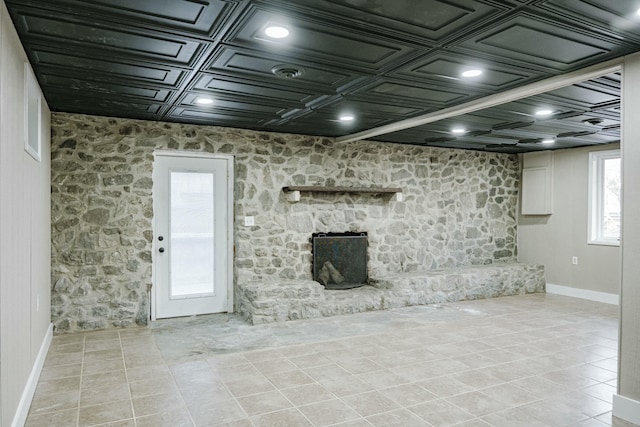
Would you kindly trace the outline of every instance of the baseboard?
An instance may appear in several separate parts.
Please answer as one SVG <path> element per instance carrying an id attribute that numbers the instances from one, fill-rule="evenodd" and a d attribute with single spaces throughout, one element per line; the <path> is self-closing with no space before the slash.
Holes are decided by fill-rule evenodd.
<path id="1" fill-rule="evenodd" d="M 53 333 L 53 324 L 50 324 L 48 328 L 35 361 L 26 385 L 20 400 L 15 416 L 11 425 L 13 427 L 21 427 L 25 424 L 31 403 L 33 399 L 35 392 L 52 339 Z"/>
<path id="2" fill-rule="evenodd" d="M 613 416 L 617 417 L 634 424 L 640 425 L 640 402 L 617 394 L 613 394 Z"/>
<path id="3" fill-rule="evenodd" d="M 619 295 L 570 287 L 567 286 L 557 285 L 546 283 L 546 292 L 552 294 L 567 296 L 615 305 L 619 305 Z"/>

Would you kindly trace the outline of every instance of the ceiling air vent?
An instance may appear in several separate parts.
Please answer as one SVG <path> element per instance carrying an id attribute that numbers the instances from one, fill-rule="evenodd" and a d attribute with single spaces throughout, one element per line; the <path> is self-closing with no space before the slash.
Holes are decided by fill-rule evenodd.
<path id="1" fill-rule="evenodd" d="M 582 123 L 590 125 L 595 126 L 599 125 L 603 123 L 603 120 L 598 118 L 591 118 L 589 119 L 583 120 Z"/>
<path id="2" fill-rule="evenodd" d="M 282 65 L 277 65 L 272 68 L 271 72 L 276 76 L 280 78 L 287 79 L 294 79 L 300 77 L 304 74 L 304 70 L 300 67 L 289 65 L 280 64 Z"/>

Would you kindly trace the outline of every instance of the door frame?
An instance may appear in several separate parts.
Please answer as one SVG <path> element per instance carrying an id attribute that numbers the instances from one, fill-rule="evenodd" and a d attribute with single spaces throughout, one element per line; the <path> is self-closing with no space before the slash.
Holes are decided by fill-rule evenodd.
<path id="1" fill-rule="evenodd" d="M 227 312 L 230 313 L 234 312 L 234 291 L 233 287 L 234 279 L 233 259 L 234 255 L 234 164 L 235 157 L 233 155 L 196 152 L 165 150 L 156 150 L 153 152 L 154 160 L 154 166 L 156 158 L 160 156 L 169 157 L 182 157 L 204 159 L 216 159 L 226 161 L 227 165 L 226 189 L 227 193 L 226 202 L 226 234 L 227 238 L 226 257 L 225 267 L 227 271 Z M 156 284 L 156 280 L 157 276 L 155 259 L 158 247 L 156 236 L 155 198 L 152 191 L 152 204 L 154 208 L 154 215 L 152 221 L 153 238 L 152 249 L 152 285 L 150 294 L 151 316 L 151 321 L 156 321 L 156 311 L 158 294 Z"/>

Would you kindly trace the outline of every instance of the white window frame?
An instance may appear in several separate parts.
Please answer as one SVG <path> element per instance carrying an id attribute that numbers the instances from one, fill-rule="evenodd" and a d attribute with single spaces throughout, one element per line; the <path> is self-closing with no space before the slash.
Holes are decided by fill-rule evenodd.
<path id="1" fill-rule="evenodd" d="M 604 193 L 604 161 L 611 159 L 620 158 L 621 154 L 619 149 L 612 150 L 595 151 L 589 153 L 589 177 L 588 200 L 588 244 L 596 245 L 619 246 L 621 242 L 619 238 L 614 239 L 602 237 Z"/>
<path id="2" fill-rule="evenodd" d="M 25 61 L 24 66 L 24 150 L 34 159 L 39 162 L 41 161 L 41 156 L 42 142 L 41 138 L 42 120 L 42 112 L 41 110 L 42 98 L 37 80 L 29 64 Z"/>

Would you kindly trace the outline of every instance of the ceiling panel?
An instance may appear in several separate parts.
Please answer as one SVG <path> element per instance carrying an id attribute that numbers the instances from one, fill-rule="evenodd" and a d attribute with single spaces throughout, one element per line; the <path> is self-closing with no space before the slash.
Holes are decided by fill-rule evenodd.
<path id="1" fill-rule="evenodd" d="M 228 111 L 236 111 L 241 112 L 245 115 L 250 116 L 256 116 L 262 119 L 261 122 L 265 119 L 278 117 L 286 108 L 281 105 L 269 104 L 261 102 L 257 99 L 253 100 L 249 99 L 240 99 L 233 97 L 216 99 L 215 106 L 202 106 L 194 105 L 192 99 L 197 94 L 188 94 L 184 96 L 180 105 L 188 110 L 198 111 L 204 114 L 214 115 L 218 112 L 223 110 Z"/>
<path id="2" fill-rule="evenodd" d="M 213 95 L 214 101 L 220 95 L 244 97 L 254 97 L 257 102 L 272 103 L 276 104 L 303 107 L 305 103 L 317 98 L 318 94 L 312 91 L 304 90 L 304 88 L 295 88 L 270 84 L 263 81 L 253 81 L 249 80 L 216 75 L 203 74 L 194 82 L 193 89 L 203 94 Z"/>
<path id="3" fill-rule="evenodd" d="M 328 16 L 323 19 L 316 16 L 310 17 L 300 14 L 284 13 L 279 9 L 264 6 L 252 5 L 245 17 L 226 41 L 231 44 L 262 49 L 270 52 L 281 53 L 285 52 L 293 58 L 307 59 L 326 64 L 338 65 L 342 68 L 350 68 L 372 73 L 380 71 L 409 55 L 414 54 L 415 47 L 403 42 L 374 34 L 362 32 L 355 28 L 349 28 L 327 24 Z M 287 39 L 275 40 L 266 36 L 265 29 L 271 25 L 282 25 L 288 28 L 291 34 Z"/>
<path id="4" fill-rule="evenodd" d="M 465 87 L 478 91 L 491 92 L 497 89 L 505 89 L 539 79 L 544 73 L 540 70 L 536 70 L 531 67 L 527 68 L 461 55 L 454 54 L 450 52 L 434 51 L 434 53 L 420 58 L 410 63 L 402 69 L 394 73 L 395 75 L 420 81 L 427 81 L 437 85 L 447 85 Z M 467 79 L 461 77 L 461 73 L 472 69 L 483 69 L 483 74 L 477 78 Z"/>
<path id="5" fill-rule="evenodd" d="M 640 6 L 636 1 L 588 0 L 589 1 L 577 0 L 552 0 L 550 1 L 543 1 L 538 7 L 542 10 L 547 10 L 556 15 L 566 17 L 572 21 L 582 23 L 595 31 L 600 31 L 605 34 L 617 34 L 622 37 L 628 39 L 635 39 L 636 42 L 640 40 L 640 28 L 638 25 L 638 16 L 637 11 Z"/>
<path id="6" fill-rule="evenodd" d="M 242 0 L 90 0 L 58 0 L 54 2 L 40 1 L 33 2 L 15 1 L 10 0 L 6 2 L 18 5 L 29 5 L 43 12 L 61 13 L 69 17 L 90 24 L 109 21 L 127 27 L 131 26 L 166 31 L 167 29 L 196 36 L 209 38 L 215 36 L 229 20 L 238 6 L 242 4 Z"/>
<path id="7" fill-rule="evenodd" d="M 343 136 L 469 102 L 640 50 L 640 17 L 633 2 L 600 0 L 321 0 L 56 0 L 5 0 L 51 110 L 266 130 L 334 136 Z M 379 136 L 374 139 L 413 144 L 438 144 L 448 147 L 511 152 L 608 143 L 619 140 L 620 74 L 611 75 L 450 120 Z M 287 27 L 290 35 L 284 39 L 269 38 L 264 31 L 272 23 Z M 542 148 L 536 141 L 546 134 L 556 134 L 556 145 Z M 473 126 L 466 135 L 452 136 L 449 126 Z M 535 117 L 535 110 L 545 107 L 554 110 L 552 118 Z M 484 72 L 475 78 L 463 79 L 460 72 L 477 68 Z M 211 97 L 214 104 L 205 107 L 194 102 L 200 97 Z M 340 122 L 337 117 L 347 112 L 354 116 L 353 122 Z"/>
<path id="8" fill-rule="evenodd" d="M 124 20 L 130 21 L 138 25 L 142 23 L 164 29 L 171 27 L 203 36 L 212 36 L 219 27 L 223 24 L 238 2 L 234 1 L 210 0 L 205 1 L 199 0 L 155 0 L 151 2 L 143 0 L 94 0 L 90 2 L 77 0 L 73 1 L 61 1 L 74 10 L 89 11 L 113 15 L 120 23 Z"/>
<path id="9" fill-rule="evenodd" d="M 328 113 L 337 118 L 340 114 L 344 114 L 348 113 L 359 116 L 370 115 L 375 115 L 379 117 L 384 117 L 401 119 L 405 117 L 410 117 L 424 110 L 399 103 L 392 103 L 387 100 L 378 99 L 377 103 L 362 101 L 351 98 L 340 98 L 334 102 L 322 107 L 320 111 Z"/>
<path id="10" fill-rule="evenodd" d="M 325 94 L 332 94 L 344 88 L 363 78 L 362 74 L 334 67 L 330 67 L 304 60 L 297 59 L 292 61 L 290 57 L 269 53 L 237 48 L 223 47 L 214 54 L 204 69 L 213 73 L 240 76 L 268 81 L 274 84 L 290 87 L 296 87 Z M 294 72 L 295 77 L 291 78 L 287 77 L 286 71 Z"/>
<path id="11" fill-rule="evenodd" d="M 573 85 L 554 91 L 553 96 L 565 101 L 574 103 L 578 105 L 588 105 L 609 104 L 613 102 L 618 102 L 619 96 L 619 90 L 614 93 L 610 90 L 599 90 L 596 88 L 590 87 L 586 87 L 582 85 Z"/>
<path id="12" fill-rule="evenodd" d="M 502 2 L 502 3 L 471 0 L 421 0 L 419 4 L 414 0 L 377 1 L 367 0 L 306 0 L 298 3 L 309 4 L 312 9 L 329 11 L 341 17 L 347 22 L 352 22 L 368 27 L 374 31 L 382 32 L 417 41 L 438 44 L 458 34 L 464 33 L 483 22 L 507 12 L 514 3 Z"/>
<path id="13" fill-rule="evenodd" d="M 576 28 L 565 27 L 561 22 L 555 22 L 525 13 L 519 13 L 509 19 L 496 25 L 488 27 L 483 31 L 473 35 L 458 45 L 460 49 L 468 52 L 472 51 L 485 53 L 495 57 L 506 58 L 526 64 L 531 64 L 559 71 L 564 71 L 587 64 L 608 56 L 614 49 L 625 46 L 617 39 L 584 31 L 576 31 Z"/>
<path id="14" fill-rule="evenodd" d="M 215 121 L 218 126 L 229 126 L 236 121 L 243 124 L 240 126 L 232 125 L 235 127 L 240 127 L 248 129 L 259 129 L 264 127 L 268 121 L 278 117 L 279 108 L 275 107 L 270 108 L 248 102 L 238 102 L 221 100 L 217 102 L 218 106 L 216 109 L 193 106 L 179 106 L 174 108 L 167 114 L 167 118 L 171 121 L 186 121 L 199 124 L 206 124 Z"/>
<path id="15" fill-rule="evenodd" d="M 539 95 L 447 119 L 376 137 L 379 141 L 402 142 L 447 147 L 459 147 L 466 144 L 468 149 L 498 151 L 502 148 L 507 152 L 522 152 L 565 148 L 590 145 L 615 143 L 620 141 L 620 116 L 619 111 L 620 75 L 616 73 Z M 542 109 L 549 109 L 551 114 L 544 116 L 535 115 Z M 463 134 L 455 134 L 453 129 L 465 129 Z M 544 144 L 543 140 L 554 139 L 554 144 Z M 609 108 L 599 108 L 604 102 Z"/>
<path id="16" fill-rule="evenodd" d="M 167 115 L 167 119 L 178 122 L 186 122 L 196 124 L 206 125 L 214 121 L 219 124 L 215 126 L 222 126 L 239 127 L 245 129 L 255 129 L 262 128 L 264 123 L 261 118 L 250 116 L 245 116 L 233 111 L 227 111 L 221 110 L 215 113 L 205 112 L 197 110 L 187 109 L 180 107 L 176 107 Z"/>
<path id="17" fill-rule="evenodd" d="M 171 62 L 188 65 L 193 62 L 196 55 L 202 47 L 202 43 L 196 40 L 172 37 L 159 32 L 132 32 L 126 28 L 100 27 L 87 23 L 71 21 L 60 14 L 50 14 L 44 17 L 35 12 L 24 12 L 19 21 L 22 25 L 22 32 L 29 37 L 42 40 L 56 39 L 62 42 L 76 44 L 78 48 L 91 49 L 94 55 L 100 52 L 107 54 L 111 52 L 167 62 Z"/>
<path id="18" fill-rule="evenodd" d="M 353 93 L 359 95 L 367 94 L 376 98 L 404 100 L 413 104 L 418 104 L 443 107 L 453 104 L 462 102 L 474 96 L 479 96 L 479 93 L 471 94 L 459 87 L 455 88 L 440 88 L 434 85 L 430 87 L 416 84 L 412 82 L 403 82 L 398 80 L 384 79 L 380 79 L 361 89 Z"/>
<path id="19" fill-rule="evenodd" d="M 349 122 L 343 122 L 338 119 L 335 111 L 320 111 L 314 110 L 289 120 L 283 121 L 277 124 L 277 128 L 286 132 L 311 135 L 334 136 L 356 132 L 389 123 L 393 119 L 374 114 L 363 114 L 358 116 L 356 120 Z M 276 123 L 271 123 L 272 126 Z"/>
<path id="20" fill-rule="evenodd" d="M 68 76 L 55 75 L 51 74 L 43 74 L 43 80 L 49 87 L 69 91 L 68 97 L 81 98 L 87 96 L 95 97 L 100 96 L 107 97 L 112 96 L 119 99 L 128 98 L 138 98 L 142 100 L 162 103 L 167 100 L 171 92 L 165 89 L 160 89 L 148 87 L 146 88 L 139 85 L 131 86 L 124 84 L 119 84 L 100 82 L 95 81 L 91 82 L 84 80 L 72 78 Z M 74 92 L 78 93 L 74 96 Z"/>
<path id="21" fill-rule="evenodd" d="M 57 88 L 51 88 L 50 93 L 58 99 L 62 111 L 73 113 L 77 113 L 101 115 L 103 111 L 120 111 L 119 117 L 152 120 L 159 114 L 163 107 L 161 103 L 148 102 L 139 98 L 131 97 L 124 98 L 117 96 L 105 96 L 101 94 L 93 92 L 91 95 L 92 102 L 90 104 L 86 102 L 87 95 L 78 94 Z"/>
<path id="22" fill-rule="evenodd" d="M 183 79 L 187 70 L 166 65 L 129 62 L 112 58 L 107 59 L 92 57 L 86 57 L 79 54 L 68 52 L 57 52 L 33 44 L 29 52 L 34 59 L 34 63 L 43 74 L 47 74 L 56 69 L 63 70 L 65 74 L 73 74 L 100 81 L 112 81 L 116 79 L 137 81 L 143 84 L 149 84 L 175 86 Z"/>

